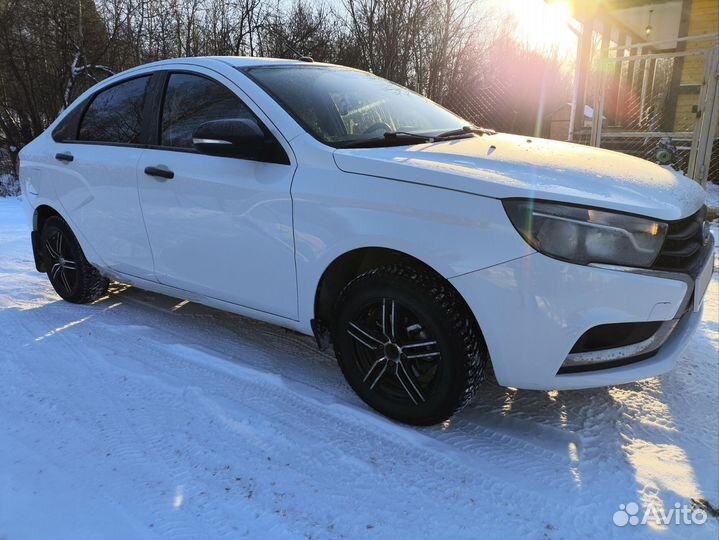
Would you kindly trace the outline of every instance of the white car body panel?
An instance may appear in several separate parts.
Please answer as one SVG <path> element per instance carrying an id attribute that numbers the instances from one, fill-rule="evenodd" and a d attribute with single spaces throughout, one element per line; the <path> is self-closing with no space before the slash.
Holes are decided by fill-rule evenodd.
<path id="1" fill-rule="evenodd" d="M 534 252 L 514 230 L 500 202 L 494 199 L 464 194 L 449 190 L 439 190 L 426 186 L 396 182 L 369 176 L 346 174 L 336 170 L 331 156 L 311 137 L 305 135 L 292 142 L 297 154 L 303 157 L 293 183 L 297 268 L 302 319 L 307 321 L 313 318 L 315 293 L 324 270 L 337 258 L 353 250 L 368 247 L 382 247 L 406 253 L 423 262 L 445 277 L 452 277 L 527 255 Z"/>
<path id="2" fill-rule="evenodd" d="M 106 276 L 122 283 L 130 285 L 145 290 L 205 305 L 217 309 L 229 312 L 310 335 L 312 331 L 308 324 L 306 330 L 300 322 L 294 319 L 273 314 L 266 311 L 258 310 L 239 304 L 220 299 L 197 292 L 163 284 L 153 280 L 148 280 L 117 272 L 107 271 Z"/>
<path id="3" fill-rule="evenodd" d="M 315 140 L 273 99 L 235 67 L 271 62 L 264 59 L 204 58 L 157 62 L 117 75 L 87 92 L 92 92 L 129 75 L 173 68 L 199 71 L 216 79 L 241 97 L 274 134 L 290 156 L 291 166 L 261 163 L 152 148 L 131 149 L 115 146 L 55 143 L 51 136 L 52 127 L 21 151 L 21 183 L 29 216 L 41 205 L 51 206 L 71 225 L 89 261 L 108 276 L 150 290 L 191 300 L 311 334 L 318 286 L 331 263 L 354 249 L 383 248 L 398 251 L 417 259 L 448 279 L 468 304 L 485 337 L 499 383 L 520 388 L 578 388 L 621 383 L 669 370 L 696 324 L 697 312 L 683 319 L 668 342 L 653 358 L 626 366 L 584 373 L 556 375 L 579 335 L 600 324 L 672 320 L 687 300 L 688 284 L 681 279 L 562 262 L 534 252 L 513 227 L 502 206 L 502 198 L 530 197 L 610 209 L 671 221 L 692 215 L 703 205 L 704 190 L 680 173 L 622 154 L 587 147 L 502 134 L 401 147 L 336 150 Z M 146 166 L 166 166 L 176 173 L 172 180 L 162 181 L 142 173 Z M 54 160 L 55 152 L 71 152 L 76 160 L 66 164 Z"/>
<path id="4" fill-rule="evenodd" d="M 680 308 L 687 292 L 687 285 L 682 281 L 588 266 L 568 264 L 537 253 L 529 256 L 458 277 L 449 280 L 468 302 L 478 318 L 484 321 L 482 329 L 492 358 L 510 358 L 511 362 L 493 362 L 497 381 L 508 386 L 523 388 L 566 388 L 569 377 L 587 380 L 600 372 L 577 375 L 555 375 L 581 334 L 595 326 L 611 323 L 671 320 Z M 601 290 L 601 303 L 595 299 Z M 540 356 L 546 360 L 537 361 Z"/>
<path id="5" fill-rule="evenodd" d="M 30 162 L 22 164 L 21 169 L 22 202 L 27 214 L 29 227 L 34 228 L 36 211 L 41 206 L 49 206 L 72 227 L 76 237 L 88 261 L 95 266 L 110 271 L 87 238 L 86 234 L 76 225 L 59 201 L 55 194 L 55 183 L 52 175 L 46 174 L 53 169 L 42 164 L 28 160 Z"/>
<path id="6" fill-rule="evenodd" d="M 268 163 L 154 148 L 144 150 L 139 161 L 139 196 L 147 232 L 154 257 L 155 277 L 160 283 L 284 317 L 297 319 L 297 295 L 290 187 L 296 166 L 293 154 L 278 131 L 273 130 L 293 161 L 290 165 Z M 142 172 L 147 166 L 169 169 L 176 175 L 171 180 L 146 175 Z M 184 71 L 212 77 L 214 72 L 191 66 L 183 66 Z M 234 83 L 224 83 L 247 104 L 248 98 Z M 248 103 L 264 125 L 272 125 L 261 110 Z"/>
<path id="7" fill-rule="evenodd" d="M 291 318 L 297 319 L 295 270 L 290 185 L 295 166 L 264 163 L 148 148 L 140 158 L 140 171 L 149 166 L 164 167 L 176 172 L 172 181 L 141 174 L 139 192 L 147 231 L 154 256 L 156 278 L 161 283 Z"/>
<path id="8" fill-rule="evenodd" d="M 90 144 L 74 144 L 70 145 L 58 145 L 58 152 L 71 154 L 74 158 L 72 163 L 58 162 L 49 174 L 55 175 L 56 192 L 58 200 L 76 227 L 83 231 L 87 239 L 97 253 L 103 265 L 113 270 L 149 279 L 153 277 L 153 259 L 144 225 L 137 192 L 138 182 L 137 166 L 143 150 L 138 148 L 113 147 Z"/>
<path id="9" fill-rule="evenodd" d="M 536 198 L 611 209 L 667 220 L 676 220 L 691 214 L 703 203 L 705 194 L 699 185 L 678 172 L 626 154 L 575 144 L 499 133 L 494 135 L 400 147 L 342 150 L 334 152 L 338 167 L 346 172 L 398 179 L 498 198 L 525 197 L 530 195 Z"/>

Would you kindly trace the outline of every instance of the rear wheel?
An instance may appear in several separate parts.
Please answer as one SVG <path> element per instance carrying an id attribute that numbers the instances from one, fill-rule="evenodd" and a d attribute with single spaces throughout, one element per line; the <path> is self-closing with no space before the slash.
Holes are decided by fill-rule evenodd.
<path id="1" fill-rule="evenodd" d="M 88 262 L 76 238 L 65 221 L 57 216 L 47 218 L 40 235 L 41 247 L 48 277 L 55 290 L 63 299 L 73 303 L 86 303 L 94 301 L 107 291 L 109 281 L 100 274 L 97 269 Z"/>
<path id="2" fill-rule="evenodd" d="M 468 310 L 454 289 L 439 277 L 429 272 L 399 265 L 392 265 L 371 270 L 357 277 L 345 287 L 337 303 L 333 341 L 340 366 L 348 382 L 364 401 L 383 414 L 409 424 L 428 425 L 446 420 L 470 401 L 476 393 L 488 356 L 482 337 Z"/>

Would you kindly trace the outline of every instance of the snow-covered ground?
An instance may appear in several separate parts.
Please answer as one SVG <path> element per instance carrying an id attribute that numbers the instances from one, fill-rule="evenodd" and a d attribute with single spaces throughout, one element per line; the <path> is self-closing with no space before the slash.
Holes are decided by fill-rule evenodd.
<path id="1" fill-rule="evenodd" d="M 613 525 L 613 515 L 629 502 L 666 511 L 700 498 L 719 506 L 719 367 L 719 281 L 715 275 L 709 290 L 703 323 L 676 370 L 662 377 L 620 387 L 559 393 L 509 390 L 488 381 L 478 401 L 444 426 L 416 429 L 392 423 L 367 409 L 346 385 L 332 357 L 318 352 L 311 339 L 219 311 L 118 285 L 95 305 L 77 306 L 60 301 L 44 276 L 34 272 L 28 232 L 18 199 L 0 200 L 0 538 L 128 539 L 133 538 L 349 538 L 353 539 L 594 538 L 718 538 L 717 518 L 710 517 L 704 525 Z"/>

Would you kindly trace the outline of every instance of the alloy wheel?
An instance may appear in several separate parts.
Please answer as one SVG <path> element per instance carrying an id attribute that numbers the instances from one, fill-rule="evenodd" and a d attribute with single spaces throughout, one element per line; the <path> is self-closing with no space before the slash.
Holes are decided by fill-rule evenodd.
<path id="1" fill-rule="evenodd" d="M 49 258 L 48 273 L 53 284 L 56 288 L 61 288 L 67 295 L 71 295 L 77 285 L 79 278 L 78 263 L 74 259 L 71 249 L 70 243 L 64 237 L 61 231 L 56 230 L 45 240 L 45 246 Z"/>
<path id="2" fill-rule="evenodd" d="M 353 339 L 355 364 L 363 375 L 362 382 L 383 397 L 399 404 L 411 404 L 418 405 L 426 401 L 431 393 L 442 357 L 437 339 L 431 333 L 417 314 L 393 298 L 384 298 L 365 306 L 348 324 L 346 332 Z"/>

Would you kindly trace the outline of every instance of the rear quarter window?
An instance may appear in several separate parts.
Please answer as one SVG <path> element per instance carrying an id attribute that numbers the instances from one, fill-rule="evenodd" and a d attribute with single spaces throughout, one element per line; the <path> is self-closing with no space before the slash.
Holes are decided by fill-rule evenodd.
<path id="1" fill-rule="evenodd" d="M 75 105 L 63 118 L 53 131 L 52 134 L 53 139 L 57 142 L 77 141 L 79 123 L 81 119 L 87 103 L 87 99 L 82 102 Z"/>

